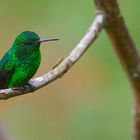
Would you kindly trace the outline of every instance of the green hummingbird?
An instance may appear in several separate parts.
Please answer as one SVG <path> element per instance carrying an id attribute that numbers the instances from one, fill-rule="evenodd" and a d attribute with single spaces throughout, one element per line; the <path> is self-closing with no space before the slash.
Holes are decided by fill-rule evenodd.
<path id="1" fill-rule="evenodd" d="M 36 33 L 29 31 L 25 31 L 23 32 L 17 36 L 12 46 L 3 57 L 0 62 L 0 89 L 10 88 L 23 86 L 28 83 L 28 82 L 34 75 L 39 67 L 41 61 L 40 44 L 43 42 L 59 40 L 58 38 L 53 38 L 41 39 Z"/>

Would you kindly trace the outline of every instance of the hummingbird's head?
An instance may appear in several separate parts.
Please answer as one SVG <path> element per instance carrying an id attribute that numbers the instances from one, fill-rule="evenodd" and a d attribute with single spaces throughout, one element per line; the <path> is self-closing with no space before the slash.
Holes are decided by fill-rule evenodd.
<path id="1" fill-rule="evenodd" d="M 40 44 L 43 42 L 58 40 L 59 40 L 58 38 L 54 38 L 42 39 L 35 33 L 30 31 L 25 31 L 23 32 L 16 37 L 18 38 L 16 38 L 12 47 L 11 50 L 14 51 L 15 55 L 20 58 L 23 57 L 29 56 L 33 54 L 33 52 L 37 50 L 38 51 L 40 47 Z"/>
<path id="2" fill-rule="evenodd" d="M 17 36 L 17 38 L 15 40 L 14 45 L 18 46 L 20 48 L 24 48 L 24 47 L 28 48 L 26 47 L 34 49 L 40 47 L 40 44 L 43 42 L 51 41 L 60 40 L 57 38 L 49 38 L 45 39 L 41 38 L 34 32 L 29 31 L 25 31 L 23 32 Z"/>
<path id="3" fill-rule="evenodd" d="M 40 38 L 36 33 L 29 31 L 25 31 L 23 32 L 16 37 L 14 44 L 18 45 L 20 47 L 29 47 L 34 45 L 36 45 L 34 46 L 39 45 L 36 41 L 40 39 Z"/>

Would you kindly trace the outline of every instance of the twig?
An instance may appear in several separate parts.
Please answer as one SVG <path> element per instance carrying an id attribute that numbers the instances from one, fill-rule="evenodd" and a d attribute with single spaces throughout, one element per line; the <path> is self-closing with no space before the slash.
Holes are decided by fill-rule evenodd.
<path id="1" fill-rule="evenodd" d="M 132 86 L 134 90 L 134 125 L 133 130 L 134 136 L 134 140 L 140 140 L 140 59 L 139 54 L 133 41 L 131 36 L 130 35 L 126 26 L 123 18 L 121 15 L 120 9 L 119 9 L 118 5 L 117 0 L 95 0 L 95 3 L 97 7 L 98 12 L 101 13 L 105 13 L 107 17 L 107 21 L 105 29 L 106 29 L 107 34 L 112 42 L 117 54 L 118 54 L 118 58 L 119 58 L 128 76 Z"/>
<path id="2" fill-rule="evenodd" d="M 76 61 L 83 55 L 90 45 L 94 42 L 98 35 L 101 30 L 104 26 L 105 20 L 106 19 L 104 15 L 100 14 L 98 14 L 95 19 L 93 23 L 86 34 L 85 35 L 78 44 L 66 58 L 57 66 L 52 70 L 46 74 L 40 77 L 30 80 L 29 83 L 32 86 L 26 85 L 25 86 L 20 88 L 16 88 L 12 89 L 13 88 L 7 89 L 1 89 L 0 92 L 0 99 L 7 99 L 11 97 L 17 96 L 29 93 L 31 93 L 31 92 L 41 88 L 42 87 L 47 85 L 57 79 L 63 76 L 63 74 L 67 72 Z"/>

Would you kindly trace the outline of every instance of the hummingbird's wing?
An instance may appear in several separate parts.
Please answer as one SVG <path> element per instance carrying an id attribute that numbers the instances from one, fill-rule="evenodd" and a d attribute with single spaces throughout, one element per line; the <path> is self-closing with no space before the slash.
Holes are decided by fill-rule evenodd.
<path id="1" fill-rule="evenodd" d="M 2 89 L 7 88 L 9 80 L 10 80 L 13 74 L 14 68 L 14 61 L 11 56 L 10 56 L 8 52 L 4 55 L 4 56 L 0 62 L 0 89 Z"/>

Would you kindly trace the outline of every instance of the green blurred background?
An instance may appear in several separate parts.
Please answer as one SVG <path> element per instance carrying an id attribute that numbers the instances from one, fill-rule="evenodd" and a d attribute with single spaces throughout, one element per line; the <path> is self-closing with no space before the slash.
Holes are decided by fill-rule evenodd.
<path id="1" fill-rule="evenodd" d="M 84 55 L 65 76 L 49 85 L 33 93 L 26 95 L 9 99 L 5 101 L 0 101 L 0 119 L 1 129 L 5 128 L 9 136 L 17 140 L 86 140 L 131 140 L 132 112 L 132 91 L 130 85 L 111 44 L 104 31 L 103 31 L 97 40 Z M 16 0 L 0 0 L 0 47 L 0 59 L 11 45 L 15 37 L 21 32 L 27 30 L 35 31 L 37 33 L 42 37 L 58 37 L 63 39 L 61 41 L 44 44 L 44 47 L 41 47 L 42 57 L 42 63 L 35 77 L 39 76 L 50 70 L 59 59 L 66 56 L 76 45 L 84 34 L 91 23 L 95 16 L 95 7 L 92 0 L 73 0 L 69 1 L 63 0 L 56 1 L 48 0 L 26 0 L 22 1 Z M 121 10 L 136 44 L 139 42 L 138 38 L 140 29 L 139 22 L 139 9 L 140 1 L 124 0 L 119 0 Z"/>

